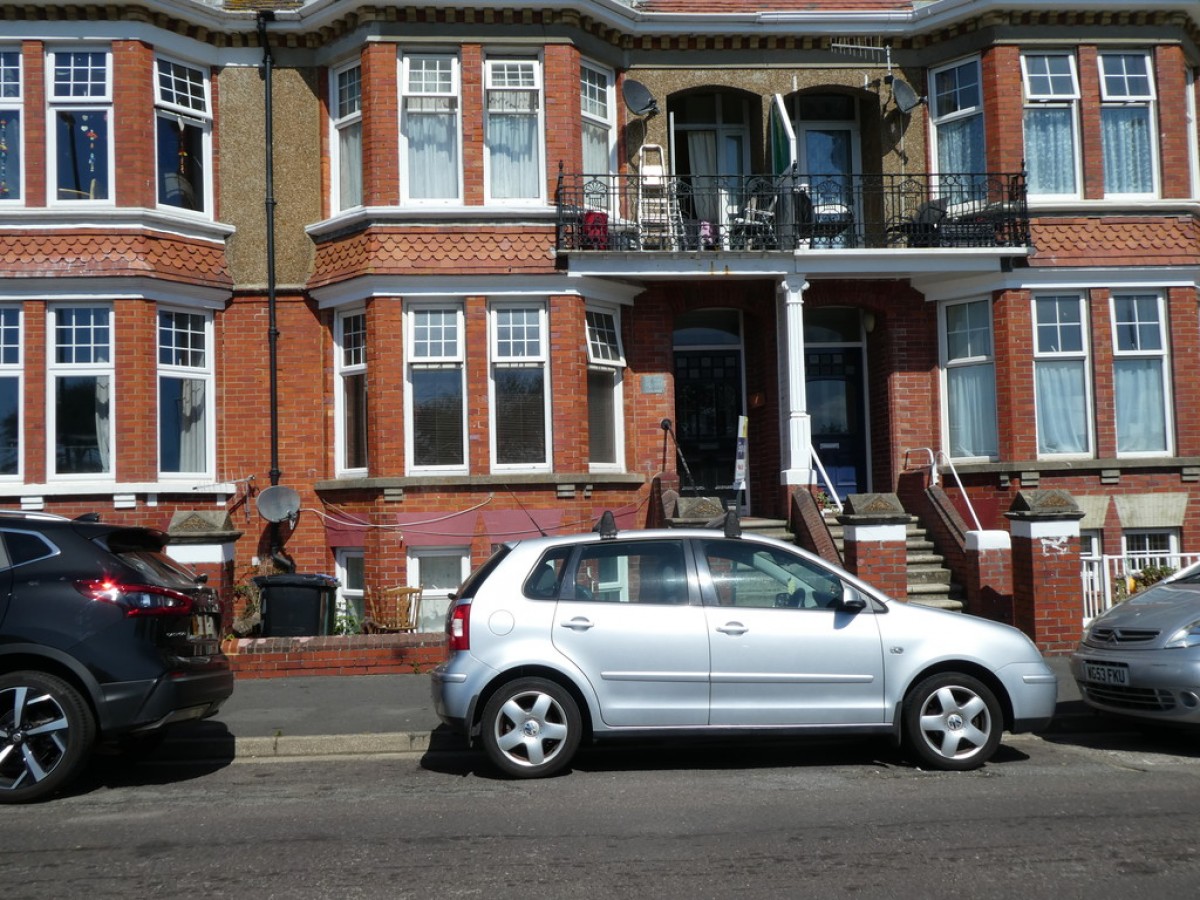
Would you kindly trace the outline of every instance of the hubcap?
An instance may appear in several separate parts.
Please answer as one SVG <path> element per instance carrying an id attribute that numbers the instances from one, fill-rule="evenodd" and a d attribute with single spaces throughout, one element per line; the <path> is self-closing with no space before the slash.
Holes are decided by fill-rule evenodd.
<path id="1" fill-rule="evenodd" d="M 536 768 L 552 761 L 561 750 L 568 733 L 565 714 L 560 704 L 548 694 L 538 691 L 530 691 L 514 695 L 502 706 L 493 724 L 496 743 L 506 759 L 519 766 Z"/>
<path id="2" fill-rule="evenodd" d="M 0 691 L 0 790 L 15 790 L 41 781 L 54 771 L 66 753 L 69 725 L 65 712 L 52 694 L 34 690 L 26 686 L 18 686 Z"/>
<path id="3" fill-rule="evenodd" d="M 988 706 L 980 696 L 970 689 L 960 686 L 947 686 L 940 688 L 926 699 L 921 711 L 920 722 L 921 734 L 927 746 L 943 758 L 962 760 L 976 755 L 983 749 L 992 732 L 993 724 Z"/>

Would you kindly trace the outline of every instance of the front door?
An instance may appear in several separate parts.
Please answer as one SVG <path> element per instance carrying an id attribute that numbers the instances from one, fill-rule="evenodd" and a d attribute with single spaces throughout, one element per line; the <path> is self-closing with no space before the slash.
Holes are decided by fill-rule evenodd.
<path id="1" fill-rule="evenodd" d="M 806 395 L 811 427 L 812 445 L 839 498 L 869 490 L 867 461 L 869 439 L 865 409 L 865 353 L 859 311 L 848 308 L 817 308 L 807 315 L 805 322 L 805 347 Z"/>

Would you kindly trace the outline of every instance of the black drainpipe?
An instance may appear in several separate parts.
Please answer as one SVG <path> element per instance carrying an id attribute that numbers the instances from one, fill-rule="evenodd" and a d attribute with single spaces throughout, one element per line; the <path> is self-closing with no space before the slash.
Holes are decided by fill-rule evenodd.
<path id="1" fill-rule="evenodd" d="M 272 486 L 279 484 L 281 473 L 279 467 L 279 438 L 277 348 L 279 334 L 276 317 L 275 224 L 273 142 L 273 59 L 266 29 L 268 21 L 274 21 L 275 15 L 272 10 L 260 10 L 257 15 L 257 28 L 263 56 L 260 74 L 264 82 L 265 150 L 265 212 L 266 234 L 267 288 L 269 320 L 268 326 L 270 437 L 270 462 L 269 479 Z M 294 563 L 283 553 L 280 522 L 270 522 L 271 557 L 286 571 L 294 571 Z"/>

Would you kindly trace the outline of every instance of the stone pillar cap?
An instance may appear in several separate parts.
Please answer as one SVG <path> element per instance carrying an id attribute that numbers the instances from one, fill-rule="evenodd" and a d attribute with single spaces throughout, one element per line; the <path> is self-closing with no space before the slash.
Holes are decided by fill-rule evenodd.
<path id="1" fill-rule="evenodd" d="M 864 525 L 907 524 L 912 517 L 905 511 L 897 495 L 893 493 L 862 493 L 848 495 L 845 499 L 843 513 L 837 516 L 837 520 L 844 525 L 859 526 Z"/>
<path id="2" fill-rule="evenodd" d="M 1057 489 L 1047 490 L 1023 490 L 1018 492 L 1005 516 L 1011 520 L 1036 520 L 1040 521 L 1059 520 L 1081 520 L 1085 514 L 1068 491 Z"/>

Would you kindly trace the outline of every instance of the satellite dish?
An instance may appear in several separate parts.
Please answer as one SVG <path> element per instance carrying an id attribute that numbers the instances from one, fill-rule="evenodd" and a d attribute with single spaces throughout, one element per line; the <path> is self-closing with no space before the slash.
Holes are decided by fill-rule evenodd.
<path id="1" fill-rule="evenodd" d="M 298 514 L 300 507 L 300 495 L 290 487 L 275 485 L 263 489 L 256 498 L 256 504 L 258 512 L 267 521 L 275 523 L 294 518 Z"/>
<path id="2" fill-rule="evenodd" d="M 636 80 L 626 79 L 623 83 L 622 91 L 624 100 L 630 111 L 638 116 L 651 116 L 657 114 L 659 110 L 656 101 L 646 86 Z"/>
<path id="3" fill-rule="evenodd" d="M 909 84 L 896 78 L 891 85 L 893 98 L 899 110 L 905 114 L 909 113 L 924 101 L 924 97 L 919 97 Z"/>

